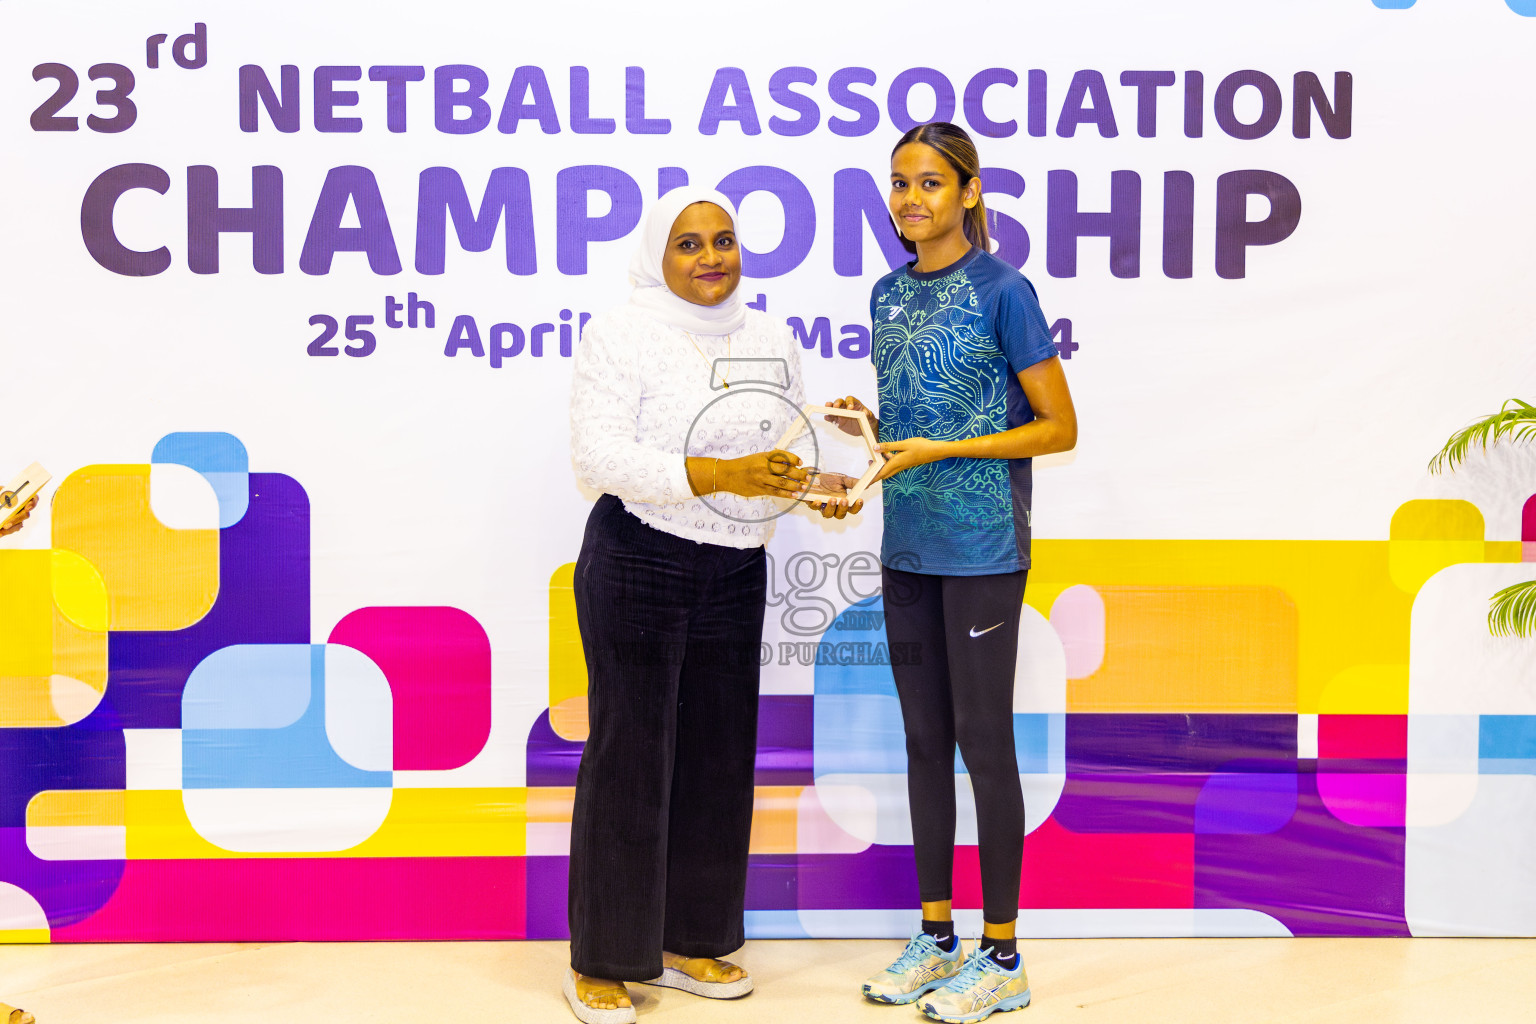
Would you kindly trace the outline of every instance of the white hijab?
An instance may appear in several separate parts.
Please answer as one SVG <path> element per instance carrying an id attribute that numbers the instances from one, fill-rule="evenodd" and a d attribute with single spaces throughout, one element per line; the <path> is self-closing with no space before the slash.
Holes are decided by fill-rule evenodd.
<path id="1" fill-rule="evenodd" d="M 673 225 L 685 208 L 699 202 L 711 203 L 721 208 L 735 225 L 737 211 L 729 199 L 716 191 L 696 186 L 683 186 L 670 191 L 653 205 L 642 231 L 639 245 L 630 265 L 629 272 L 634 286 L 629 302 L 630 306 L 676 329 L 703 335 L 726 335 L 743 327 L 746 311 L 739 287 L 724 301 L 713 307 L 690 302 L 673 293 L 666 285 L 663 272 L 663 259 L 668 249 Z"/>

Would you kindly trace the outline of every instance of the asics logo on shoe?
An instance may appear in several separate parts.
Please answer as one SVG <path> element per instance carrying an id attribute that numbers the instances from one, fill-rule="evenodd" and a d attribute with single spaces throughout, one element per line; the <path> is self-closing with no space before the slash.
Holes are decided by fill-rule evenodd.
<path id="1" fill-rule="evenodd" d="M 985 983 L 972 990 L 972 996 L 970 1007 L 972 1011 L 978 1010 L 1002 1000 L 998 993 L 1011 979 L 1004 978 L 997 984 L 990 988 L 985 987 Z"/>
<path id="2" fill-rule="evenodd" d="M 995 629 L 1004 624 L 1002 621 L 992 626 L 978 631 L 975 627 L 971 627 L 969 635 L 973 638 L 978 637 Z"/>

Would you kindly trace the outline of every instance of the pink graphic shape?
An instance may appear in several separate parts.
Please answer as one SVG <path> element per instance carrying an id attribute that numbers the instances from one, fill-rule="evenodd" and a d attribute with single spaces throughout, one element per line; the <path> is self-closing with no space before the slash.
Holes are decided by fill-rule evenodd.
<path id="1" fill-rule="evenodd" d="M 1104 660 L 1106 643 L 1106 614 L 1103 598 L 1092 586 L 1075 585 L 1066 589 L 1057 598 L 1050 609 L 1050 623 L 1060 637 L 1066 657 L 1066 677 L 1070 679 L 1086 679 L 1099 670 Z"/>
<path id="2" fill-rule="evenodd" d="M 336 859 L 140 860 L 126 862 L 121 884 L 102 909 L 79 923 L 52 931 L 52 942 L 275 941 L 312 941 L 520 939 L 526 936 L 526 861 L 523 857 Z"/>
<path id="3" fill-rule="evenodd" d="M 1404 827 L 1406 819 L 1406 774 L 1330 773 L 1319 772 L 1316 777 L 1319 795 L 1330 813 L 1346 824 L 1365 827 Z"/>
<path id="4" fill-rule="evenodd" d="M 1406 820 L 1406 789 L 1407 715 L 1319 715 L 1317 789 L 1324 806 L 1343 823 L 1366 827 L 1403 827 Z"/>
<path id="5" fill-rule="evenodd" d="M 1522 561 L 1536 561 L 1536 495 L 1532 495 L 1527 499 L 1522 508 L 1521 540 L 1522 544 Z"/>
<path id="6" fill-rule="evenodd" d="M 1318 716 L 1318 757 L 1325 762 L 1318 767 L 1325 771 L 1330 767 L 1326 762 L 1330 760 L 1384 760 L 1401 761 L 1407 757 L 1407 715 L 1328 714 Z"/>
<path id="7" fill-rule="evenodd" d="M 349 613 L 334 628 L 327 642 L 351 647 L 370 657 L 388 679 L 393 699 L 394 770 L 445 770 L 463 766 L 480 753 L 489 737 L 491 722 L 491 651 L 487 634 L 474 617 L 453 607 L 369 607 Z"/>

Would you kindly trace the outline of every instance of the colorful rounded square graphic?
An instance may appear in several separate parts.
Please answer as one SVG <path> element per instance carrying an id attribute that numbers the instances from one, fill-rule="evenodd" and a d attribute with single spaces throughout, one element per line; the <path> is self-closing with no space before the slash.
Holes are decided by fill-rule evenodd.
<path id="1" fill-rule="evenodd" d="M 167 435 L 155 445 L 151 458 L 152 466 L 183 466 L 199 475 L 207 484 L 215 503 L 214 525 L 222 530 L 240 522 L 249 506 L 249 464 L 246 449 L 239 439 L 228 433 L 216 432 L 180 432 Z"/>
<path id="2" fill-rule="evenodd" d="M 74 553 L 94 567 L 106 588 L 109 627 L 114 630 L 176 630 L 197 622 L 213 605 L 219 590 L 219 529 L 179 529 L 168 526 L 155 515 L 151 498 L 151 465 L 96 465 L 71 473 L 59 486 L 52 505 L 53 547 Z"/>
<path id="3" fill-rule="evenodd" d="M 356 650 L 328 645 L 242 645 L 223 648 L 202 661 L 187 682 L 182 709 L 182 794 L 189 823 L 208 841 L 235 852 L 344 850 L 364 842 L 382 825 L 391 804 L 393 719 L 390 690 L 379 668 Z"/>
<path id="4" fill-rule="evenodd" d="M 1389 569 L 1393 582 L 1406 593 L 1415 594 L 1428 579 L 1446 567 L 1460 563 L 1484 561 L 1484 519 L 1480 510 L 1468 501 L 1424 499 L 1404 502 L 1390 520 Z"/>
<path id="5" fill-rule="evenodd" d="M 564 927 L 564 872 L 575 769 L 585 737 L 585 672 L 567 563 L 549 578 L 549 678 L 514 682 L 550 698 L 528 731 L 525 778 L 430 779 L 483 757 L 491 728 L 491 642 L 474 616 L 453 607 L 364 607 L 338 621 L 326 643 L 310 643 L 308 497 L 288 477 L 250 473 L 244 446 L 227 434 L 183 432 L 162 438 L 149 466 L 92 467 L 65 480 L 54 551 L 0 551 L 0 739 L 15 770 L 0 839 L 0 941 L 230 938 L 233 919 L 283 935 L 346 938 L 554 934 Z M 1481 511 L 1463 501 L 1404 504 L 1386 541 L 1356 542 L 1040 541 L 1021 628 L 1011 717 L 1028 824 L 1020 931 L 1036 934 L 1518 933 L 1530 929 L 1529 863 L 1508 843 L 1525 835 L 1536 765 L 1530 643 L 1487 634 L 1487 596 L 1531 571 L 1517 543 L 1483 541 Z M 891 934 L 909 927 L 915 895 L 903 728 L 879 597 L 852 606 L 803 648 L 858 646 L 870 657 L 805 660 L 814 690 L 761 697 L 748 917 L 754 935 Z M 956 757 L 956 910 L 980 920 L 976 800 L 963 758 Z M 436 889 L 408 894 L 410 923 L 377 903 L 377 884 L 431 876 Z M 490 920 L 475 886 L 513 879 L 512 918 Z M 198 878 L 231 890 L 266 886 L 278 907 L 182 889 Z M 331 887 L 320 901 L 281 903 L 316 879 Z M 1522 542 L 1533 541 L 1536 504 L 1526 503 Z"/>

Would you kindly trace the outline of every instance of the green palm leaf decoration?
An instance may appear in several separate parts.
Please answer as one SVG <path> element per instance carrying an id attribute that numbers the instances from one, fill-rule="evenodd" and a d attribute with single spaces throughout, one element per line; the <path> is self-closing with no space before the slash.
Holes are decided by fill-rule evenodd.
<path id="1" fill-rule="evenodd" d="M 1505 402 L 1500 411 L 1453 434 L 1442 449 L 1429 462 L 1430 471 L 1437 474 L 1444 469 L 1454 470 L 1457 464 L 1465 459 L 1473 445 L 1486 449 L 1491 445 L 1504 440 L 1520 443 L 1536 439 L 1536 407 L 1517 398 L 1512 398 Z"/>
<path id="2" fill-rule="evenodd" d="M 1488 620 L 1490 632 L 1496 636 L 1511 636 L 1526 637 L 1536 633 L 1536 580 L 1529 580 L 1505 588 L 1491 596 Z"/>
<path id="3" fill-rule="evenodd" d="M 1432 473 L 1455 469 L 1456 465 L 1465 460 L 1474 444 L 1483 449 L 1501 441 L 1524 443 L 1536 438 L 1536 406 L 1516 398 L 1505 401 L 1498 413 L 1474 423 L 1452 435 L 1441 449 L 1428 463 Z M 1505 587 L 1490 598 L 1488 626 L 1492 635 L 1524 637 L 1536 635 L 1536 579 Z"/>

